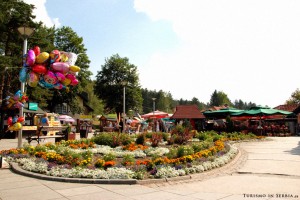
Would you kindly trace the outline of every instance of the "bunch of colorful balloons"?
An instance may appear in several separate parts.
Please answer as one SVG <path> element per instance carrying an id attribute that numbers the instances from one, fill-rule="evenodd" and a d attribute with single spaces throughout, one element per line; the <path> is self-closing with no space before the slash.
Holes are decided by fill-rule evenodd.
<path id="1" fill-rule="evenodd" d="M 8 117 L 7 122 L 8 126 L 8 130 L 11 131 L 18 131 L 22 129 L 22 125 L 21 123 L 25 120 L 24 117 L 17 117 L 11 118 L 13 117 Z"/>
<path id="2" fill-rule="evenodd" d="M 24 107 L 24 104 L 27 100 L 28 102 L 28 96 L 25 95 L 27 94 L 22 94 L 20 90 L 19 90 L 13 95 L 15 96 L 7 96 L 5 100 L 6 100 L 6 107 L 9 109 L 21 109 L 19 108 Z"/>
<path id="3" fill-rule="evenodd" d="M 70 85 L 71 86 L 76 86 L 79 82 L 75 75 L 80 71 L 80 67 L 74 65 L 77 59 L 77 54 L 70 52 L 65 52 L 57 50 L 54 50 L 49 53 L 45 52 L 40 52 L 40 48 L 36 45 L 34 48 L 29 50 L 26 57 L 26 63 L 21 70 L 19 76 L 19 80 L 24 83 L 27 82 L 30 87 L 35 87 L 39 84 L 41 86 L 45 88 L 52 89 L 63 89 Z"/>

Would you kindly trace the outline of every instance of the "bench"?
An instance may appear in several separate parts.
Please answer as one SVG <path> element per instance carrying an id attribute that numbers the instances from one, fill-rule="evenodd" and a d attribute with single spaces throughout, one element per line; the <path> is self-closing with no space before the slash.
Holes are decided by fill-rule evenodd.
<path id="1" fill-rule="evenodd" d="M 67 140 L 68 139 L 67 126 L 60 126 L 54 127 L 46 126 L 42 126 L 38 128 L 37 132 L 40 133 L 42 132 L 40 131 L 56 131 L 58 132 L 54 135 L 39 135 L 41 134 L 35 135 L 30 135 L 25 139 L 27 140 L 29 144 L 34 140 L 38 142 L 38 144 L 40 143 L 41 139 L 54 138 L 55 138 L 55 142 L 59 141 L 58 139 L 62 140 L 63 139 Z"/>

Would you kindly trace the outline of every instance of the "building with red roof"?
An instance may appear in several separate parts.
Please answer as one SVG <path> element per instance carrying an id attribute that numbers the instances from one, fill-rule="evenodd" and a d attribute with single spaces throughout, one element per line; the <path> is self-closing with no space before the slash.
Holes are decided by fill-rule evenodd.
<path id="1" fill-rule="evenodd" d="M 202 130 L 205 118 L 206 117 L 202 114 L 197 105 L 179 105 L 175 107 L 177 108 L 176 109 L 172 117 L 170 118 L 175 119 L 176 119 L 177 122 L 183 120 L 189 120 L 190 123 L 194 130 Z"/>

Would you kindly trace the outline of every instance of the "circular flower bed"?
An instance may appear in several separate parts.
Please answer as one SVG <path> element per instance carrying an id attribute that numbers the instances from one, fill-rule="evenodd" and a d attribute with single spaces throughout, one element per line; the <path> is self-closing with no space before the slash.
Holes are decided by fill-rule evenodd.
<path id="1" fill-rule="evenodd" d="M 118 133 L 113 134 L 104 132 L 101 136 L 90 139 L 63 141 L 54 144 L 50 143 L 43 145 L 31 146 L 25 144 L 23 148 L 6 150 L 0 152 L 8 162 L 17 162 L 24 170 L 58 177 L 81 178 L 106 179 L 138 179 L 161 178 L 167 178 L 186 175 L 194 173 L 198 173 L 218 167 L 222 166 L 229 162 L 238 152 L 237 148 L 230 145 L 232 135 L 224 134 L 220 135 L 214 132 L 195 133 L 189 131 L 184 140 L 182 138 L 178 140 L 180 144 L 174 140 L 174 134 L 157 133 L 136 135 L 132 136 Z M 246 137 L 239 133 L 234 133 L 234 140 L 251 139 L 257 138 L 251 134 Z"/>

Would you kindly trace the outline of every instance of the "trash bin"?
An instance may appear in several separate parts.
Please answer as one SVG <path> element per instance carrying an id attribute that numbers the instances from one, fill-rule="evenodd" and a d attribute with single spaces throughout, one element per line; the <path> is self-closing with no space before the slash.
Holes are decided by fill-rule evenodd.
<path id="1" fill-rule="evenodd" d="M 88 134 L 90 126 L 87 122 L 83 122 L 80 126 L 80 138 L 87 138 L 88 136 Z"/>
<path id="2" fill-rule="evenodd" d="M 72 132 L 68 134 L 68 140 L 75 140 L 76 136 L 77 135 L 73 132 Z"/>

